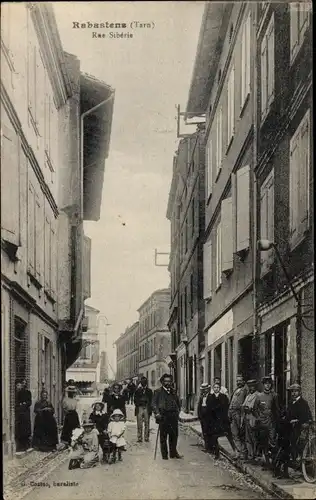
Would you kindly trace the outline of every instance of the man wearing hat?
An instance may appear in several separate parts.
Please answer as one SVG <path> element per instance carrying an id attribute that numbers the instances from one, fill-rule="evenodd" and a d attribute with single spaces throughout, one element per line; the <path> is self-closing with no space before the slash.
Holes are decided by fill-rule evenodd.
<path id="1" fill-rule="evenodd" d="M 242 405 L 242 415 L 245 427 L 245 436 L 247 452 L 247 457 L 250 462 L 254 462 L 256 454 L 257 447 L 256 430 L 256 418 L 254 410 L 255 404 L 258 396 L 257 387 L 257 381 L 254 379 L 252 379 L 247 381 L 249 392 L 244 401 Z"/>
<path id="2" fill-rule="evenodd" d="M 112 388 L 112 392 L 110 396 L 109 397 L 107 405 L 108 410 L 108 414 L 111 415 L 115 409 L 119 409 L 121 410 L 123 414 L 125 419 L 126 419 L 126 398 L 122 393 L 122 386 L 118 383 L 117 382 L 113 384 Z"/>
<path id="3" fill-rule="evenodd" d="M 183 457 L 177 452 L 178 430 L 178 420 L 181 407 L 179 399 L 172 387 L 173 380 L 172 376 L 168 374 L 164 374 L 160 379 L 162 387 L 154 392 L 152 404 L 154 414 L 155 414 L 156 421 L 159 425 L 161 454 L 164 460 L 168 460 L 168 454 L 167 439 L 169 435 L 169 455 L 171 459 L 179 459 Z"/>
<path id="4" fill-rule="evenodd" d="M 231 431 L 238 455 L 245 457 L 246 455 L 246 449 L 243 429 L 242 412 L 242 406 L 249 391 L 247 385 L 245 384 L 244 377 L 240 374 L 238 374 L 236 380 L 237 387 L 234 391 L 232 395 L 229 407 L 228 416 L 230 423 Z"/>
<path id="5" fill-rule="evenodd" d="M 258 444 L 264 455 L 266 463 L 265 467 L 269 466 L 268 454 L 270 449 L 273 453 L 276 445 L 276 427 L 279 417 L 280 411 L 279 409 L 278 396 L 273 389 L 273 382 L 272 377 L 270 375 L 262 377 L 263 391 L 258 394 L 255 405 L 255 412 L 257 419 L 257 432 Z"/>
<path id="6" fill-rule="evenodd" d="M 205 448 L 204 451 L 209 453 L 210 449 L 208 434 L 209 436 L 208 429 L 207 405 L 210 394 L 210 385 L 206 382 L 201 384 L 200 389 L 200 398 L 198 403 L 197 412 L 198 418 L 200 422 L 204 441 Z"/>
<path id="7" fill-rule="evenodd" d="M 143 421 L 144 423 L 144 437 L 146 442 L 150 441 L 149 440 L 149 428 L 150 418 L 152 411 L 152 402 L 153 392 L 148 386 L 148 381 L 145 376 L 141 377 L 140 386 L 136 389 L 134 397 L 135 411 L 135 415 L 137 418 L 137 422 L 138 442 L 142 442 L 143 438 Z"/>

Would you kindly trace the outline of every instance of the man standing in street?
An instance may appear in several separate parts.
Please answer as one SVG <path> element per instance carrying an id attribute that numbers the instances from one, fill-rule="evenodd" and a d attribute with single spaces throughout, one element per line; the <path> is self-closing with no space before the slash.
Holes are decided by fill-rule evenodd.
<path id="1" fill-rule="evenodd" d="M 152 390 L 148 386 L 148 381 L 146 377 L 142 377 L 140 383 L 140 387 L 135 391 L 134 398 L 135 410 L 135 414 L 137 418 L 138 442 L 142 442 L 143 438 L 143 421 L 144 423 L 144 437 L 146 442 L 150 441 L 149 440 L 149 422 L 152 411 L 152 400 L 153 394 Z"/>
<path id="2" fill-rule="evenodd" d="M 208 431 L 207 408 L 207 404 L 210 394 L 210 385 L 207 383 L 202 383 L 200 387 L 200 398 L 197 409 L 198 418 L 200 422 L 204 441 L 204 445 L 205 447 L 203 451 L 207 452 L 211 451 L 210 450 L 208 435 Z"/>
<path id="3" fill-rule="evenodd" d="M 214 384 L 219 384 L 220 386 L 220 393 L 226 395 L 229 399 L 229 396 L 228 389 L 224 386 L 221 385 L 221 381 L 220 377 L 214 377 Z M 210 391 L 211 394 L 214 394 L 213 386 Z"/>
<path id="4" fill-rule="evenodd" d="M 181 407 L 179 398 L 172 388 L 173 379 L 171 375 L 165 373 L 160 379 L 162 387 L 154 392 L 152 405 L 156 420 L 156 422 L 159 426 L 161 454 L 164 460 L 168 460 L 168 454 L 167 439 L 169 436 L 169 455 L 171 459 L 177 459 L 184 458 L 177 452 L 178 430 L 178 424 L 180 409 Z"/>
<path id="5" fill-rule="evenodd" d="M 255 459 L 257 452 L 257 441 L 256 426 L 257 422 L 255 410 L 256 403 L 258 395 L 259 394 L 256 389 L 257 387 L 257 381 L 254 379 L 252 379 L 246 382 L 249 389 L 249 392 L 244 401 L 242 408 L 244 412 L 245 434 L 246 443 L 247 449 L 247 458 L 250 463 L 255 463 Z"/>
<path id="6" fill-rule="evenodd" d="M 238 455 L 244 458 L 246 454 L 246 448 L 244 438 L 243 428 L 242 413 L 242 406 L 246 397 L 248 394 L 248 389 L 245 383 L 244 379 L 242 375 L 237 375 L 237 387 L 233 393 L 230 403 L 228 414 L 229 419 L 230 423 L 232 436 L 235 444 Z"/>
<path id="7" fill-rule="evenodd" d="M 259 393 L 256 401 L 255 410 L 258 427 L 258 439 L 261 451 L 263 452 L 265 460 L 264 468 L 269 468 L 269 451 L 274 454 L 276 446 L 276 426 L 279 419 L 279 409 L 278 396 L 273 389 L 273 381 L 271 376 L 266 376 L 262 378 L 263 392 Z"/>

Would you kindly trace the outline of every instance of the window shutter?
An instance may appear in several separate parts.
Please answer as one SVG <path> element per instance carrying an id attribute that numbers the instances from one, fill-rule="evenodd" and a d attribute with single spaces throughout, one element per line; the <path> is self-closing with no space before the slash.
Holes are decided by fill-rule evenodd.
<path id="1" fill-rule="evenodd" d="M 293 56 L 295 52 L 298 45 L 298 4 L 296 3 L 292 3 L 292 2 L 288 5 L 290 5 L 290 28 L 291 50 L 291 56 Z"/>
<path id="2" fill-rule="evenodd" d="M 57 292 L 57 250 L 57 246 L 56 231 L 55 224 L 51 222 L 50 229 L 50 252 L 51 274 L 51 282 L 50 286 L 52 295 L 55 297 Z M 55 218 L 54 221 L 55 223 Z"/>
<path id="3" fill-rule="evenodd" d="M 242 50 L 241 57 L 241 107 L 242 107 L 245 101 L 246 95 L 246 90 L 245 92 L 246 84 L 246 64 L 247 66 L 246 59 L 246 26 L 244 23 L 242 30 L 242 35 L 241 52 Z"/>
<path id="4" fill-rule="evenodd" d="M 41 52 L 38 49 L 36 62 L 37 68 L 37 82 L 36 80 L 37 88 L 36 96 L 37 102 L 37 115 L 38 127 L 41 137 L 44 137 L 45 129 L 45 83 L 46 85 L 45 76 L 45 71 L 44 64 Z"/>
<path id="5" fill-rule="evenodd" d="M 231 139 L 234 134 L 234 118 L 235 120 L 234 111 L 235 101 L 234 90 L 235 92 L 234 83 L 234 79 L 235 81 L 234 74 L 235 70 L 234 66 L 232 66 L 229 77 L 228 82 L 228 135 L 227 140 L 229 145 Z"/>
<path id="6" fill-rule="evenodd" d="M 299 165 L 299 155 L 298 140 L 298 136 L 299 135 L 295 134 L 290 143 L 290 169 L 289 182 L 290 194 L 289 198 L 290 210 L 290 236 L 291 244 L 293 245 L 297 239 L 299 234 L 298 221 L 298 217 L 299 209 L 298 205 L 299 195 L 299 177 L 298 173 Z"/>
<path id="7" fill-rule="evenodd" d="M 91 297 L 91 239 L 88 237 L 84 235 L 83 261 L 83 267 L 84 271 L 83 271 L 84 296 L 84 300 Z"/>
<path id="8" fill-rule="evenodd" d="M 204 278 L 203 283 L 204 281 L 204 286 L 203 299 L 207 299 L 211 298 L 212 294 L 212 244 L 210 239 L 209 241 L 204 244 L 203 252 Z"/>
<path id="9" fill-rule="evenodd" d="M 41 283 L 42 282 L 43 268 L 43 225 L 44 227 L 43 221 L 44 217 L 43 210 L 43 205 L 39 196 L 35 194 L 35 241 L 36 247 L 35 245 L 36 271 L 36 276 L 37 280 Z"/>
<path id="10" fill-rule="evenodd" d="M 3 239 L 19 247 L 20 203 L 20 184 L 19 143 L 17 134 L 2 123 L 1 128 L 1 184 L 3 188 L 1 191 L 1 235 Z"/>
<path id="11" fill-rule="evenodd" d="M 221 241 L 222 243 L 221 236 L 221 223 L 219 223 L 217 227 L 216 234 L 216 288 L 217 286 L 218 288 L 222 281 L 221 277 L 222 267 L 222 250 Z"/>
<path id="12" fill-rule="evenodd" d="M 245 250 L 249 248 L 250 224 L 249 214 L 250 208 L 250 170 L 249 166 L 245 166 L 237 171 L 236 178 L 237 183 L 236 196 L 237 230 L 237 252 Z"/>
<path id="13" fill-rule="evenodd" d="M 212 192 L 212 190 L 213 178 L 212 180 L 213 174 L 213 148 L 212 141 L 211 136 L 208 141 L 207 148 L 207 199 Z"/>
<path id="14" fill-rule="evenodd" d="M 48 84 L 46 80 L 46 88 L 45 97 L 44 108 L 45 126 L 44 131 L 45 141 L 45 150 L 50 156 L 50 99 L 49 94 L 47 90 L 47 86 Z"/>
<path id="15" fill-rule="evenodd" d="M 300 138 L 300 164 L 299 173 L 300 179 L 299 183 L 300 187 L 299 200 L 300 232 L 301 236 L 308 228 L 309 216 L 309 171 L 310 167 L 309 163 L 310 153 L 310 141 L 309 118 L 309 114 L 304 120 L 302 124 Z"/>
<path id="16" fill-rule="evenodd" d="M 30 271 L 34 276 L 35 270 L 35 247 L 36 243 L 35 238 L 35 191 L 33 185 L 29 182 L 28 193 L 28 266 Z"/>
<path id="17" fill-rule="evenodd" d="M 44 236 L 45 236 L 44 245 L 44 257 L 45 263 L 44 261 L 45 275 L 45 288 L 46 290 L 50 290 L 51 286 L 51 278 L 50 257 L 50 239 L 51 235 L 50 222 L 49 218 L 46 215 L 45 219 Z"/>
<path id="18" fill-rule="evenodd" d="M 261 46 L 261 111 L 263 115 L 267 107 L 267 53 L 267 39 L 265 35 L 264 37 Z"/>
<path id="19" fill-rule="evenodd" d="M 222 254 L 222 267 L 221 271 L 226 273 L 233 269 L 233 220 L 232 199 L 231 197 L 222 201 L 221 208 L 221 222 Z"/>
<path id="20" fill-rule="evenodd" d="M 275 65 L 274 63 L 275 59 L 275 42 L 274 19 L 274 15 L 270 22 L 267 34 L 268 64 L 268 107 L 273 102 L 274 97 Z"/>

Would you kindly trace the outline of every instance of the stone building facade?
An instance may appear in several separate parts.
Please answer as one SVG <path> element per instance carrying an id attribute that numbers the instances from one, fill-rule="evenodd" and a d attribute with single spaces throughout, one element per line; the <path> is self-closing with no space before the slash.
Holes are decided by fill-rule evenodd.
<path id="1" fill-rule="evenodd" d="M 115 343 L 117 352 L 117 370 L 116 375 L 117 379 L 121 381 L 133 379 L 138 376 L 139 363 L 139 351 L 138 347 L 139 343 L 139 322 L 135 322 L 132 326 L 128 327 L 123 334 L 119 337 Z"/>
<path id="2" fill-rule="evenodd" d="M 26 379 L 32 395 L 33 405 L 39 396 L 41 389 L 45 387 L 55 408 L 58 422 L 62 417 L 60 404 L 66 369 L 76 358 L 80 350 L 84 299 L 90 295 L 90 240 L 83 234 L 83 220 L 98 220 L 105 160 L 108 151 L 113 105 L 113 99 L 95 116 L 92 124 L 90 116 L 84 120 L 83 141 L 80 140 L 80 114 L 113 94 L 113 89 L 80 72 L 80 63 L 77 58 L 64 53 L 60 40 L 52 6 L 48 4 L 5 3 L 1 11 L 1 248 L 2 275 L 1 280 L 2 365 L 4 371 L 2 386 L 3 452 L 10 455 L 15 451 L 14 425 L 15 419 L 15 384 L 17 379 Z M 84 158 L 80 150 L 83 142 Z M 93 154 L 91 148 L 93 138 Z"/>

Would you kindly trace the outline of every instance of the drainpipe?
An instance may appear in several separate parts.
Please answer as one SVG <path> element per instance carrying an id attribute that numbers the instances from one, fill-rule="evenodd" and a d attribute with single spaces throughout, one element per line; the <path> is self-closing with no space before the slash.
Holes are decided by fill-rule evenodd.
<path id="1" fill-rule="evenodd" d="M 260 275 L 260 268 L 259 251 L 257 246 L 257 242 L 259 239 L 258 229 L 259 213 L 259 204 L 260 198 L 258 195 L 258 182 L 256 168 L 257 164 L 258 144 L 258 81 L 258 60 L 257 37 L 256 29 L 257 27 L 257 5 L 254 5 L 253 10 L 253 16 L 252 31 L 255 42 L 254 44 L 255 52 L 253 74 L 253 267 L 253 350 L 253 367 L 254 371 L 253 376 L 259 375 L 260 367 L 260 339 L 258 323 L 258 303 L 257 299 L 258 291 L 258 286 Z"/>

